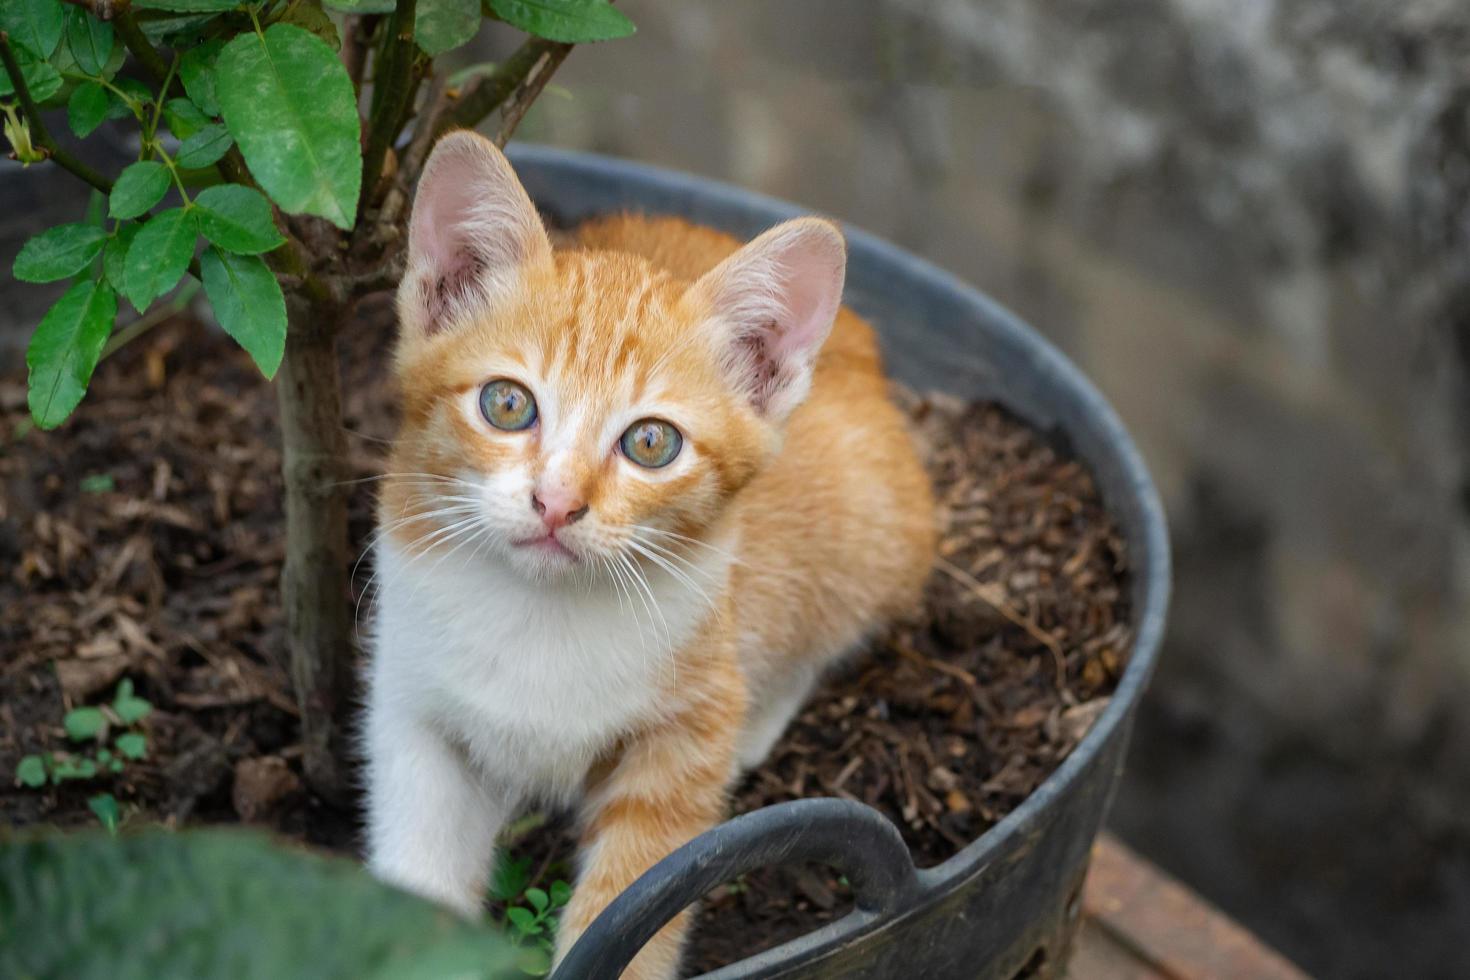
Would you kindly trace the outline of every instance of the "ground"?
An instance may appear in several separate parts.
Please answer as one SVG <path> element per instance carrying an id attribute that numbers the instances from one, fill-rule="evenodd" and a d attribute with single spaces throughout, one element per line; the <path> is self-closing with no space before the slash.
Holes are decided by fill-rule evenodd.
<path id="1" fill-rule="evenodd" d="M 70 707 L 109 702 L 118 682 L 127 678 L 155 709 L 143 723 L 149 755 L 115 773 L 38 788 L 7 782 L 0 790 L 0 813 L 7 824 L 75 827 L 96 822 L 87 800 L 108 791 L 120 802 L 125 824 L 253 823 L 333 851 L 357 853 L 361 817 L 354 805 L 333 805 L 311 793 L 300 777 L 295 709 L 282 659 L 282 622 L 275 592 L 283 549 L 274 392 L 227 339 L 184 314 L 103 362 L 80 412 L 55 433 L 33 430 L 26 415 L 24 376 L 0 376 L 0 649 L 0 772 L 13 773 L 24 755 L 76 751 L 60 723 Z M 1085 469 L 1001 410 L 900 393 L 929 449 L 946 529 L 925 605 L 824 685 L 763 766 L 735 790 L 736 812 L 803 796 L 840 795 L 870 803 L 895 820 L 922 867 L 948 858 L 1016 806 L 1072 750 L 1105 704 L 1129 650 L 1127 558 Z M 691 958 L 702 969 L 739 958 L 842 915 L 849 903 L 845 886 L 824 868 L 799 868 L 755 873 L 719 889 L 706 904 Z M 393 426 L 392 398 L 382 379 L 392 332 L 386 303 L 369 302 L 344 347 L 343 367 L 353 471 L 362 478 L 376 474 Z M 557 819 L 522 822 L 508 848 L 525 863 L 529 886 L 567 876 L 568 843 Z M 371 530 L 372 481 L 353 485 L 352 536 L 359 549 Z M 371 575 L 369 559 L 354 576 L 360 593 Z"/>

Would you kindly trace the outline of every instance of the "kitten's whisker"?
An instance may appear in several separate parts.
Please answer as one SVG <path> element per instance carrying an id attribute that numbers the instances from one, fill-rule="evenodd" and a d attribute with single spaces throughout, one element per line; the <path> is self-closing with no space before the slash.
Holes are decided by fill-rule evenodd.
<path id="1" fill-rule="evenodd" d="M 665 571 L 678 582 L 702 598 L 708 606 L 713 607 L 714 603 L 707 593 L 690 577 L 671 562 L 646 547 L 644 543 L 630 538 L 628 543 L 629 547 L 651 561 Z"/>

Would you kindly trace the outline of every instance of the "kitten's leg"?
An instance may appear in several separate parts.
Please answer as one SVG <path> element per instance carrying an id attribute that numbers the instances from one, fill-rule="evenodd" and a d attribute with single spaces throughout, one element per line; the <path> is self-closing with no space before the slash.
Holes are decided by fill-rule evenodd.
<path id="1" fill-rule="evenodd" d="M 755 769 L 765 760 L 794 717 L 806 701 L 819 674 L 817 668 L 801 666 L 782 677 L 780 685 L 769 685 L 761 695 L 752 699 L 739 741 L 739 759 L 742 770 Z"/>
<path id="2" fill-rule="evenodd" d="M 370 870 L 379 878 L 474 917 L 481 911 L 496 836 L 509 813 L 506 801 L 494 801 L 478 774 L 472 771 L 461 754 L 442 737 L 415 720 L 384 718 L 380 712 L 371 712 L 368 729 L 368 862 Z"/>
<path id="3" fill-rule="evenodd" d="M 732 666 L 719 691 L 713 690 L 678 715 L 630 743 L 612 771 L 589 797 L 584 811 L 583 868 L 558 931 L 558 962 L 608 903 L 656 862 L 724 817 L 727 787 L 734 774 L 735 742 L 743 702 L 738 674 Z M 654 936 L 622 975 L 622 980 L 670 980 L 676 976 L 689 916 L 687 910 Z"/>

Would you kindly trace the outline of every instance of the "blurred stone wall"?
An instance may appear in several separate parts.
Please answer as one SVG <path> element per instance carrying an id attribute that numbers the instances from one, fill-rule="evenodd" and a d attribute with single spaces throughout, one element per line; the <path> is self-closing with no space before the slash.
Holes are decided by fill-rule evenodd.
<path id="1" fill-rule="evenodd" d="M 1466 460 L 1470 301 L 1466 240 L 1470 175 L 1470 7 L 1448 0 L 840 0 L 653 3 L 625 0 L 641 31 L 634 40 L 577 50 L 557 79 L 573 97 L 549 99 L 529 118 L 524 137 L 631 157 L 720 178 L 801 202 L 888 237 L 950 269 L 1011 305 L 1077 360 L 1112 400 L 1139 441 L 1166 498 L 1178 560 L 1177 593 L 1163 667 L 1141 726 L 1113 824 L 1130 840 L 1325 977 L 1470 976 L 1470 953 L 1452 937 L 1470 918 L 1470 564 Z"/>

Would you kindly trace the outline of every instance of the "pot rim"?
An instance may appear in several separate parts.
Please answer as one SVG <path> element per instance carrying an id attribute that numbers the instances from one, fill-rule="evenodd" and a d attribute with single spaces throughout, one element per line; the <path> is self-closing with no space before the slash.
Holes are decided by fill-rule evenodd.
<path id="1" fill-rule="evenodd" d="M 918 872 L 925 887 L 908 911 L 956 889 L 985 870 L 995 857 L 1009 852 L 1016 838 L 1034 833 L 1056 798 L 1067 794 L 1121 726 L 1126 726 L 1155 668 L 1164 631 L 1171 586 L 1171 559 L 1164 508 L 1138 449 L 1111 405 L 1085 375 L 1053 344 L 1008 309 L 948 271 L 853 225 L 841 221 L 850 252 L 895 268 L 926 291 L 948 294 L 962 300 L 992 333 L 1027 351 L 1037 374 L 1047 377 L 1049 385 L 1065 392 L 1092 421 L 1100 445 L 1107 445 L 1117 477 L 1111 494 L 1101 487 L 1108 510 L 1121 520 L 1128 513 L 1134 533 L 1127 536 L 1133 580 L 1134 635 L 1127 664 L 1105 709 L 1071 753 L 1016 809 L 944 862 Z M 658 184 L 672 197 L 694 199 L 734 212 L 757 212 L 783 219 L 816 213 L 792 203 L 708 178 L 604 155 L 514 142 L 507 152 L 515 167 L 570 175 L 593 167 L 614 182 L 640 187 Z M 794 942 L 839 928 L 845 920 L 839 919 Z M 1077 454 L 1096 475 L 1100 460 Z"/>

